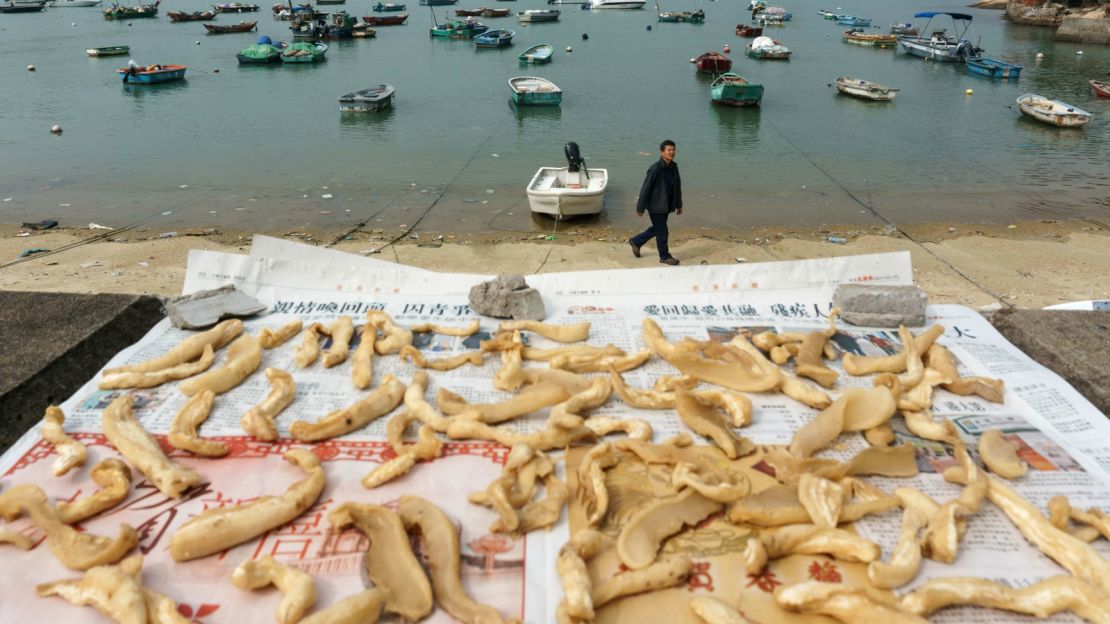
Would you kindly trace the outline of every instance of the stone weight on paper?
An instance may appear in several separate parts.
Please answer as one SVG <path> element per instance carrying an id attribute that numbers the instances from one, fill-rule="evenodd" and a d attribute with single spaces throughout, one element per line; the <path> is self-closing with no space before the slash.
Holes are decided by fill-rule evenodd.
<path id="1" fill-rule="evenodd" d="M 500 275 L 493 280 L 481 283 L 472 287 L 469 294 L 469 305 L 476 313 L 495 318 L 509 318 L 517 320 L 543 320 L 546 314 L 540 293 L 525 282 L 522 275 Z"/>
<path id="2" fill-rule="evenodd" d="M 900 324 L 910 327 L 917 327 L 925 325 L 925 313 L 928 297 L 922 289 L 911 285 L 903 286 L 856 284 L 839 284 L 833 294 L 833 305 L 841 310 L 840 318 L 849 323 L 860 326 L 897 328 Z"/>

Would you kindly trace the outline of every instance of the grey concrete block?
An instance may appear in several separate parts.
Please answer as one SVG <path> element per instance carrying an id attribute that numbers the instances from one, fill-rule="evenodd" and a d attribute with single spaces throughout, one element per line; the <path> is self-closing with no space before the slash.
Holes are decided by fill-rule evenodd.
<path id="1" fill-rule="evenodd" d="M 521 320 L 542 320 L 546 316 L 541 294 L 526 283 L 522 275 L 500 275 L 493 280 L 481 283 L 472 287 L 469 293 L 469 302 L 471 309 L 480 314 L 491 317 Z"/>
<path id="2" fill-rule="evenodd" d="M 925 312 L 927 304 L 927 295 L 923 290 L 915 286 L 904 286 L 857 284 L 840 284 L 834 292 L 833 305 L 841 310 L 841 319 L 852 325 L 878 327 L 896 327 L 903 325 L 910 327 L 917 327 L 925 325 Z"/>
<path id="3" fill-rule="evenodd" d="M 266 305 L 236 289 L 234 285 L 227 285 L 219 288 L 201 291 L 187 295 L 167 298 L 164 303 L 165 312 L 175 327 L 185 329 L 200 329 L 209 327 L 226 318 L 252 316 L 266 310 Z"/>

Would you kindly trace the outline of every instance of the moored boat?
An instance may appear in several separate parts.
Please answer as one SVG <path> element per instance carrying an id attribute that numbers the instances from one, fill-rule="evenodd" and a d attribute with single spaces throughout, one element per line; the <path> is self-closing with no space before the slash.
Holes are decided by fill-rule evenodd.
<path id="1" fill-rule="evenodd" d="M 914 18 L 930 18 L 923 30 L 927 32 L 933 18 L 939 15 L 946 15 L 952 17 L 957 33 L 957 37 L 949 37 L 944 29 L 932 32 L 930 37 L 903 35 L 898 36 L 898 42 L 904 51 L 913 55 L 940 62 L 956 62 L 977 55 L 978 51 L 964 36 L 968 29 L 973 18 L 967 14 L 935 11 L 915 13 Z"/>
<path id="2" fill-rule="evenodd" d="M 540 167 L 525 189 L 532 213 L 549 215 L 559 219 L 569 217 L 598 214 L 603 210 L 604 196 L 608 180 L 607 170 L 599 168 L 588 168 L 584 159 L 580 155 L 578 145 L 569 141 L 564 148 L 567 160 L 567 167 Z"/>
<path id="3" fill-rule="evenodd" d="M 890 33 L 896 35 L 907 35 L 914 36 L 918 34 L 918 29 L 912 23 L 895 23 L 890 25 Z"/>
<path id="4" fill-rule="evenodd" d="M 224 3 L 218 4 L 213 7 L 218 13 L 231 13 L 254 12 L 259 11 L 259 6 L 254 4 L 246 4 L 235 2 L 233 3 Z"/>
<path id="5" fill-rule="evenodd" d="M 236 55 L 240 65 L 257 64 L 271 64 L 281 62 L 281 56 L 282 48 L 278 46 L 273 45 L 272 41 L 268 36 L 262 35 L 256 44 L 249 47 L 241 51 Z"/>
<path id="6" fill-rule="evenodd" d="M 484 6 L 477 9 L 459 9 L 455 10 L 455 15 L 460 17 L 481 16 L 486 8 Z"/>
<path id="7" fill-rule="evenodd" d="M 511 16 L 512 10 L 508 8 L 503 9 L 499 9 L 486 7 L 482 12 L 483 16 L 488 18 L 505 17 Z"/>
<path id="8" fill-rule="evenodd" d="M 116 4 L 102 10 L 104 17 L 111 20 L 118 19 L 153 18 L 157 16 L 160 0 L 150 5 L 140 5 L 131 7 L 127 7 Z"/>
<path id="9" fill-rule="evenodd" d="M 663 11 L 660 6 L 658 1 L 656 0 L 655 5 L 657 13 L 657 19 L 659 22 L 672 23 L 687 23 L 702 24 L 705 20 L 705 12 L 700 9 L 693 11 L 678 12 L 672 11 Z"/>
<path id="10" fill-rule="evenodd" d="M 544 64 L 551 61 L 553 53 L 553 47 L 549 44 L 537 44 L 527 49 L 518 56 L 518 60 L 523 64 Z"/>
<path id="11" fill-rule="evenodd" d="M 475 21 L 444 20 L 446 21 L 435 24 L 429 31 L 431 36 L 435 37 L 458 38 L 469 39 L 488 31 L 488 26 Z"/>
<path id="12" fill-rule="evenodd" d="M 153 84 L 183 79 L 187 68 L 183 65 L 150 65 L 145 67 L 133 67 L 117 69 L 117 74 L 121 76 L 121 81 L 126 84 Z"/>
<path id="13" fill-rule="evenodd" d="M 737 74 L 728 72 L 717 77 L 711 84 L 711 98 L 713 102 L 724 105 L 739 107 L 758 105 L 763 97 L 764 87 L 758 84 L 753 84 Z"/>
<path id="14" fill-rule="evenodd" d="M 408 18 L 408 14 L 399 14 L 401 15 L 389 16 L 363 16 L 364 23 L 375 26 L 403 25 Z"/>
<path id="15" fill-rule="evenodd" d="M 326 53 L 328 49 L 328 45 L 323 43 L 295 42 L 283 50 L 281 56 L 282 63 L 314 63 L 326 60 Z"/>
<path id="16" fill-rule="evenodd" d="M 130 51 L 129 46 L 105 46 L 107 47 L 91 48 L 86 50 L 87 55 L 91 57 L 112 56 L 128 55 Z"/>
<path id="17" fill-rule="evenodd" d="M 18 2 L 12 1 L 4 4 L 0 4 L 0 13 L 27 13 L 44 11 L 46 6 L 46 0 L 35 2 Z"/>
<path id="18" fill-rule="evenodd" d="M 71 8 L 79 8 L 99 6 L 101 4 L 101 0 L 54 0 L 50 2 L 50 6 L 58 8 L 70 7 Z"/>
<path id="19" fill-rule="evenodd" d="M 1022 66 L 983 57 L 970 57 L 965 60 L 965 65 L 969 73 L 993 78 L 1012 79 L 1018 79 L 1023 68 Z"/>
<path id="20" fill-rule="evenodd" d="M 561 14 L 560 10 L 552 9 L 529 9 L 518 13 L 518 18 L 521 23 L 530 23 L 553 22 L 558 21 Z"/>
<path id="21" fill-rule="evenodd" d="M 189 13 L 178 11 L 168 11 L 166 15 L 174 22 L 203 21 L 210 21 L 216 19 L 217 12 L 213 11 L 207 11 L 203 12 L 197 11 Z"/>
<path id="22" fill-rule="evenodd" d="M 898 93 L 899 89 L 860 79 L 844 77 L 837 77 L 835 81 L 838 92 L 847 95 L 862 99 L 874 101 L 890 101 L 894 99 Z"/>
<path id="23" fill-rule="evenodd" d="M 406 10 L 406 5 L 402 3 L 384 3 L 378 2 L 372 6 L 372 10 L 376 12 L 397 12 Z"/>
<path id="24" fill-rule="evenodd" d="M 357 23 L 351 29 L 350 36 L 353 38 L 372 38 L 376 37 L 376 30 L 366 23 Z"/>
<path id="25" fill-rule="evenodd" d="M 584 6 L 587 5 L 592 9 L 642 9 L 647 0 L 587 0 Z"/>
<path id="26" fill-rule="evenodd" d="M 511 46 L 515 32 L 511 30 L 501 29 L 487 31 L 474 37 L 474 42 L 477 48 L 498 48 Z"/>
<path id="27" fill-rule="evenodd" d="M 861 46 L 882 48 L 895 47 L 897 44 L 897 36 L 889 34 L 868 34 L 855 29 L 846 31 L 842 35 L 843 42 Z"/>
<path id="28" fill-rule="evenodd" d="M 243 21 L 238 24 L 231 25 L 203 24 L 204 28 L 211 34 L 223 34 L 249 32 L 256 29 L 257 21 Z"/>
<path id="29" fill-rule="evenodd" d="M 746 24 L 736 24 L 736 37 L 757 37 L 763 34 L 763 26 L 750 26 Z"/>
<path id="30" fill-rule="evenodd" d="M 512 93 L 512 101 L 519 106 L 557 106 L 561 104 L 562 90 L 549 80 L 540 77 L 524 76 L 510 78 L 508 82 Z"/>
<path id="31" fill-rule="evenodd" d="M 1062 101 L 1053 100 L 1037 94 L 1027 93 L 1017 98 L 1016 102 L 1021 113 L 1043 123 L 1059 127 L 1079 128 L 1091 122 L 1092 114 Z"/>
<path id="32" fill-rule="evenodd" d="M 871 25 L 871 19 L 869 18 L 858 17 L 849 15 L 839 15 L 837 21 L 839 24 L 843 25 L 859 27 L 866 27 Z"/>
<path id="33" fill-rule="evenodd" d="M 702 54 L 695 58 L 695 63 L 697 72 L 718 74 L 728 72 L 731 68 L 732 64 L 732 60 L 720 53 L 715 51 L 710 51 Z"/>
<path id="34" fill-rule="evenodd" d="M 749 57 L 761 60 L 788 60 L 791 54 L 790 50 L 769 37 L 762 36 L 754 39 L 746 48 L 746 53 Z"/>
<path id="35" fill-rule="evenodd" d="M 419 4 L 425 6 L 444 6 L 457 4 L 459 0 L 419 0 Z"/>
<path id="36" fill-rule="evenodd" d="M 395 90 L 392 85 L 382 84 L 377 86 L 346 94 L 338 98 L 340 112 L 374 112 L 392 108 Z"/>
<path id="37" fill-rule="evenodd" d="M 1106 82 L 1094 80 L 1089 80 L 1089 84 L 1097 97 L 1110 98 L 1110 82 Z"/>

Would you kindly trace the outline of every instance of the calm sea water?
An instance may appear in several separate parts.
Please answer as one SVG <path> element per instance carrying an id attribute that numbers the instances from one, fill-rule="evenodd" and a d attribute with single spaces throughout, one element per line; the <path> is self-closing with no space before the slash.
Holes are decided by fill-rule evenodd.
<path id="1" fill-rule="evenodd" d="M 897 0 L 866 0 L 839 6 L 807 1 L 788 5 L 795 20 L 768 32 L 795 52 L 789 63 L 748 59 L 733 28 L 751 16 L 739 0 L 701 3 L 709 18 L 705 25 L 657 24 L 652 6 L 642 11 L 586 11 L 564 4 L 560 23 L 524 26 L 512 17 L 482 21 L 518 32 L 510 50 L 476 50 L 471 42 L 430 39 L 431 11 L 411 1 L 408 25 L 378 28 L 377 39 L 332 42 L 326 62 L 317 66 L 238 67 L 234 55 L 262 34 L 289 41 L 287 23 L 272 20 L 269 12 L 220 16 L 219 24 L 258 19 L 258 33 L 208 36 L 199 22 L 172 24 L 165 11 L 203 9 L 200 0 L 167 0 L 158 19 L 104 21 L 98 9 L 59 8 L 40 13 L 0 16 L 0 222 L 54 217 L 68 224 L 120 225 L 168 210 L 158 227 L 214 225 L 268 230 L 308 226 L 334 229 L 366 219 L 379 228 L 411 224 L 423 213 L 422 229 L 542 231 L 551 222 L 530 219 L 523 188 L 538 166 L 562 164 L 564 142 L 577 141 L 591 166 L 609 168 L 610 189 L 601 222 L 631 228 L 638 224 L 630 207 L 662 138 L 677 140 L 687 205 L 686 226 L 719 227 L 877 222 L 869 208 L 895 222 L 1000 220 L 1077 216 L 1106 220 L 1110 204 L 1110 102 L 1090 95 L 1086 81 L 1110 73 L 1110 47 L 1052 42 L 1052 30 L 1008 24 L 997 11 Z M 1020 81 L 1000 82 L 968 76 L 963 66 L 926 62 L 902 53 L 843 44 L 842 27 L 815 14 L 818 7 L 871 17 L 882 30 L 922 9 L 964 11 L 975 15 L 969 34 L 990 56 L 1025 65 Z M 762 107 L 732 110 L 710 105 L 708 78 L 695 74 L 690 58 L 731 44 L 734 71 L 767 88 Z M 187 81 L 152 87 L 123 87 L 113 73 L 128 57 L 87 58 L 86 47 L 128 44 L 137 63 L 188 64 Z M 1086 130 L 1059 130 L 1026 120 L 1010 107 L 1018 95 L 1031 91 L 1067 101 L 1096 114 Z M 508 77 L 532 73 L 552 79 L 565 91 L 561 109 L 517 110 L 509 102 Z M 340 115 L 335 98 L 345 92 L 384 82 L 397 86 L 396 110 L 380 115 Z M 869 103 L 837 95 L 830 82 L 843 74 L 902 88 L 894 103 Z M 548 67 L 520 68 L 515 57 L 527 46 L 543 42 L 557 46 L 556 58 Z M 344 8 L 358 16 L 369 14 L 372 0 L 349 0 Z M 486 3 L 517 10 L 545 6 L 538 0 Z M 696 9 L 695 0 L 669 0 L 665 10 Z M 440 20 L 458 7 L 437 7 Z M 48 133 L 54 123 L 64 127 L 61 137 Z"/>

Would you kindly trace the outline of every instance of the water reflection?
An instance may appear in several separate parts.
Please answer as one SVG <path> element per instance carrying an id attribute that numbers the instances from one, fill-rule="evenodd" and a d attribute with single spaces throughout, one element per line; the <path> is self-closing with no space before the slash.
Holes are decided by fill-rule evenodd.
<path id="1" fill-rule="evenodd" d="M 724 150 L 732 150 L 748 148 L 758 148 L 760 140 L 761 110 L 760 106 L 744 107 L 735 107 L 719 105 L 710 101 L 709 106 L 712 110 L 717 121 L 718 132 L 716 132 L 719 147 Z"/>
<path id="2" fill-rule="evenodd" d="M 510 99 L 506 102 L 516 122 L 519 137 L 538 130 L 556 130 L 562 118 L 562 106 L 519 106 Z"/>
<path id="3" fill-rule="evenodd" d="M 188 78 L 185 79 L 161 83 L 146 84 L 126 83 L 121 83 L 121 88 L 124 93 L 138 101 L 146 99 L 153 102 L 158 102 L 165 98 L 181 93 L 188 85 Z"/>
<path id="4" fill-rule="evenodd" d="M 339 118 L 340 126 L 344 131 L 362 129 L 370 129 L 378 131 L 382 130 L 390 124 L 396 113 L 395 107 L 391 107 L 383 111 L 371 112 L 339 112 Z"/>

